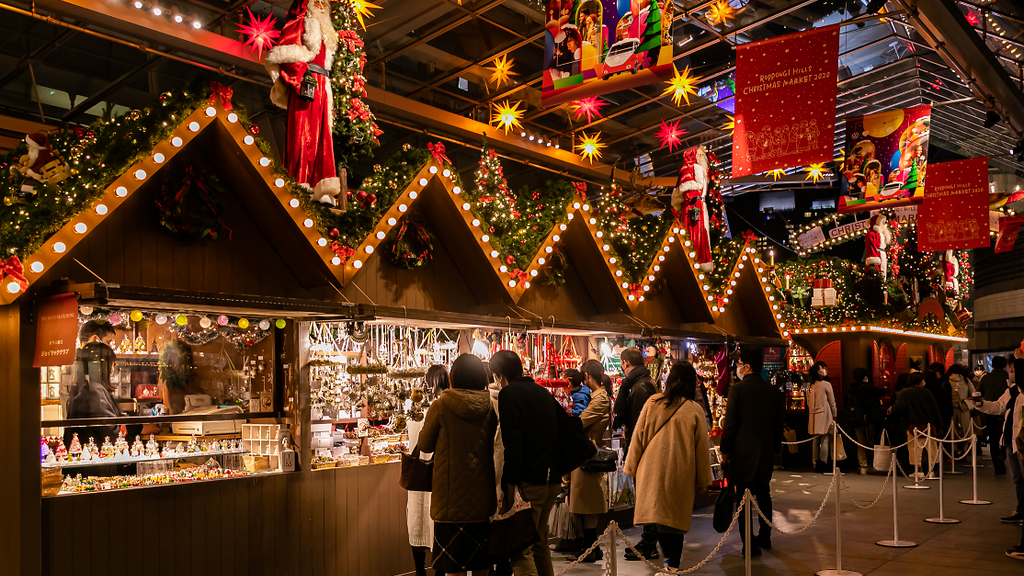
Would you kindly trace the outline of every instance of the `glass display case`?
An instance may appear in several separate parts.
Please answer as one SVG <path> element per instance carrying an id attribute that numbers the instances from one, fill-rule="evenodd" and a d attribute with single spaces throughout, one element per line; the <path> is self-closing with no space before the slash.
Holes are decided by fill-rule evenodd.
<path id="1" fill-rule="evenodd" d="M 281 400 L 275 350 L 278 332 L 288 323 L 285 319 L 191 312 L 179 310 L 99 308 L 79 306 L 76 345 L 72 364 L 41 367 L 41 419 L 40 462 L 43 473 L 43 496 L 51 496 L 230 478 L 295 468 L 288 425 L 273 424 L 274 432 L 258 430 L 259 443 L 252 442 L 252 421 L 279 421 Z"/>

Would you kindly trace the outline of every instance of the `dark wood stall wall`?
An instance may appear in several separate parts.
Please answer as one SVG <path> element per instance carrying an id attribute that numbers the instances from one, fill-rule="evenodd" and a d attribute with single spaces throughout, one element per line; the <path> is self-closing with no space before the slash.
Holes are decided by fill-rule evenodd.
<path id="1" fill-rule="evenodd" d="M 251 576 L 303 576 L 388 575 L 403 574 L 413 570 L 405 523 L 405 492 L 398 486 L 399 464 L 387 464 L 190 485 L 43 499 L 43 541 L 47 543 L 42 560 L 44 576 L 111 576 L 143 574 L 154 576 Z"/>

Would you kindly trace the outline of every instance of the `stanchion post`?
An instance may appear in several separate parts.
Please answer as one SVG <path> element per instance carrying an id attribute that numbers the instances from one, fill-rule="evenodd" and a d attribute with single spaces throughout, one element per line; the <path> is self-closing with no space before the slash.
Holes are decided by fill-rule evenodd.
<path id="1" fill-rule="evenodd" d="M 607 545 L 608 547 L 608 560 L 606 564 L 609 576 L 617 576 L 617 566 L 618 562 L 617 551 L 617 523 L 613 520 L 611 520 L 607 529 L 608 539 Z"/>
<path id="2" fill-rule="evenodd" d="M 752 495 L 748 488 L 744 493 L 743 501 L 744 509 L 745 537 L 744 547 L 745 561 L 745 572 L 746 576 L 751 576 L 752 572 L 752 548 L 754 544 L 753 527 L 751 521 Z"/>
<path id="3" fill-rule="evenodd" d="M 898 532 L 898 508 L 897 499 L 898 489 L 896 484 L 897 474 L 895 454 L 893 453 L 890 466 L 890 472 L 893 477 L 892 493 L 893 513 L 893 540 L 884 540 L 876 542 L 877 545 L 885 547 L 903 548 L 916 547 L 917 543 L 910 541 L 900 540 Z"/>
<path id="4" fill-rule="evenodd" d="M 940 460 L 939 473 L 939 488 L 938 492 L 939 496 L 939 505 L 940 513 L 938 518 L 926 518 L 924 522 L 943 524 L 953 524 L 960 523 L 960 520 L 951 518 L 945 518 L 944 515 L 943 489 L 944 479 L 943 466 Z M 940 458 L 943 454 L 941 443 L 939 443 L 938 446 L 940 450 Z"/>
<path id="5" fill-rule="evenodd" d="M 972 465 L 973 487 L 973 500 L 961 500 L 961 504 L 976 505 L 988 505 L 992 502 L 978 499 L 977 490 L 977 471 L 978 467 L 977 462 L 977 436 L 976 433 L 972 436 L 972 444 L 971 448 L 972 454 Z"/>
<path id="6" fill-rule="evenodd" d="M 815 576 L 862 576 L 860 573 L 842 569 L 841 522 L 841 503 L 840 492 L 842 488 L 842 477 L 838 467 L 837 454 L 838 456 L 838 424 L 833 423 L 833 435 L 833 480 L 836 484 L 835 488 L 836 508 L 836 560 L 837 568 L 833 570 L 822 570 L 817 572 Z"/>

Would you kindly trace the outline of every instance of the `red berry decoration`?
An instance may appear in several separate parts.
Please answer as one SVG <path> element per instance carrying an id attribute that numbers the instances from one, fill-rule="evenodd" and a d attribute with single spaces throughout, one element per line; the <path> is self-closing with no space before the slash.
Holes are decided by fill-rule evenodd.
<path id="1" fill-rule="evenodd" d="M 332 228 L 329 232 L 329 236 L 333 238 L 335 238 L 339 236 L 339 230 L 336 228 Z"/>
<path id="2" fill-rule="evenodd" d="M 510 255 L 506 257 L 506 262 L 508 265 L 512 265 L 514 263 L 514 259 L 513 256 Z"/>
<path id="3" fill-rule="evenodd" d="M 250 130 L 252 134 L 258 134 L 259 132 L 259 128 L 258 126 L 254 124 L 250 124 Z"/>

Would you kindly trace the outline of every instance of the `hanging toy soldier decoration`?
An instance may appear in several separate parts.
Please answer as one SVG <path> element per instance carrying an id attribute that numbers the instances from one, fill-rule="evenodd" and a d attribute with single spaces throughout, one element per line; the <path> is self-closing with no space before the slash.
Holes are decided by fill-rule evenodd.
<path id="1" fill-rule="evenodd" d="M 709 181 L 709 162 L 706 147 L 698 146 L 685 151 L 683 155 L 683 164 L 680 169 L 676 187 L 672 193 L 671 204 L 677 219 L 686 230 L 696 255 L 695 260 L 703 272 L 710 272 L 713 268 L 710 240 L 709 216 L 706 203 Z"/>
<path id="2" fill-rule="evenodd" d="M 342 187 L 335 161 L 332 134 L 334 118 L 330 71 L 339 42 L 338 35 L 332 23 L 329 0 L 295 0 L 288 12 L 279 44 L 268 53 L 265 64 L 274 83 L 271 93 L 271 100 L 275 105 L 288 110 L 287 134 L 284 159 L 287 172 L 301 185 L 309 189 L 313 200 L 336 207 Z"/>
<path id="3" fill-rule="evenodd" d="M 957 277 L 959 273 L 959 262 L 952 249 L 948 249 L 943 254 L 941 259 L 942 263 L 942 269 L 944 281 L 943 285 L 948 299 L 953 300 L 958 296 L 959 290 L 959 283 Z"/>

